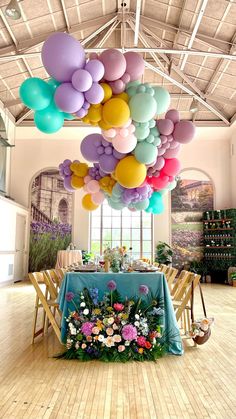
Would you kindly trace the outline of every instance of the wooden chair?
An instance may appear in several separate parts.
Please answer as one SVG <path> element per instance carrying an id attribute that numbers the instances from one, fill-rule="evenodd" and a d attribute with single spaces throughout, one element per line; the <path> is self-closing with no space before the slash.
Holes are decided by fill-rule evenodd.
<path id="1" fill-rule="evenodd" d="M 164 264 L 160 264 L 159 266 L 161 273 L 162 271 L 165 275 L 169 269 L 169 267 L 168 266 Z"/>
<path id="2" fill-rule="evenodd" d="M 55 269 L 54 270 L 54 271 L 59 279 L 60 283 L 61 286 L 61 282 L 62 282 L 67 271 L 65 268 L 57 268 Z"/>
<path id="3" fill-rule="evenodd" d="M 61 342 L 61 333 L 55 317 L 56 311 L 60 314 L 58 303 L 56 301 L 57 296 L 55 292 L 55 288 L 44 272 L 37 272 L 33 273 L 29 273 L 29 278 L 36 291 L 35 311 L 34 314 L 33 327 L 32 344 L 34 343 L 34 339 L 41 334 L 44 335 L 45 329 L 47 326 L 47 320 L 49 321 L 59 341 Z M 38 312 L 39 308 L 43 308 L 43 318 L 42 327 L 37 331 L 36 331 Z M 44 294 L 41 288 L 42 284 L 45 286 L 45 292 Z M 52 312 L 52 307 L 53 309 L 54 312 Z"/>
<path id="4" fill-rule="evenodd" d="M 172 298 L 176 298 L 175 297 L 178 292 L 178 291 L 183 285 L 186 279 L 186 278 L 190 273 L 189 271 L 183 270 L 179 273 L 181 274 L 177 277 L 175 282 L 172 288 L 171 292 Z"/>
<path id="5" fill-rule="evenodd" d="M 177 275 L 178 271 L 176 268 L 171 267 L 166 274 L 166 277 L 170 292 L 171 292 L 172 286 L 173 283 Z"/>
<path id="6" fill-rule="evenodd" d="M 52 270 L 46 270 L 45 273 L 49 279 L 51 283 L 51 287 L 54 288 L 55 293 L 57 298 L 59 288 L 60 288 L 61 281 L 60 277 L 59 277 L 54 269 L 50 269 Z"/>

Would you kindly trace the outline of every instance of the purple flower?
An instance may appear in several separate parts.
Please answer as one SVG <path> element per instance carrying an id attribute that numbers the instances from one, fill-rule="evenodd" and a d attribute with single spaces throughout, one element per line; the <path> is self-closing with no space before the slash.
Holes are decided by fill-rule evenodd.
<path id="1" fill-rule="evenodd" d="M 74 296 L 75 296 L 73 292 L 67 292 L 65 296 L 67 302 L 68 301 L 69 302 L 73 300 Z"/>
<path id="2" fill-rule="evenodd" d="M 81 328 L 82 333 L 86 336 L 90 336 L 92 334 L 92 330 L 94 326 L 94 323 L 90 322 L 87 322 L 83 323 L 83 324 Z"/>
<path id="3" fill-rule="evenodd" d="M 128 324 L 124 326 L 122 330 L 122 336 L 124 340 L 132 341 L 137 339 L 137 331 L 136 327 L 131 324 Z"/>
<path id="4" fill-rule="evenodd" d="M 147 295 L 149 293 L 149 289 L 147 285 L 140 285 L 139 288 L 139 292 L 140 294 Z"/>
<path id="5" fill-rule="evenodd" d="M 107 283 L 108 290 L 109 289 L 111 291 L 117 290 L 116 289 L 117 286 L 115 281 L 111 280 Z"/>

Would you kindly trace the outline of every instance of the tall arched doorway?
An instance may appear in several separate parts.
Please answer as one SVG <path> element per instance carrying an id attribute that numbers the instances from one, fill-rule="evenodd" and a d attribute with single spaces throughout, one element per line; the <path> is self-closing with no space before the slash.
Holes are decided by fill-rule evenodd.
<path id="1" fill-rule="evenodd" d="M 214 184 L 208 175 L 200 170 L 196 169 L 186 169 L 180 173 L 177 182 L 177 186 L 171 193 L 171 218 L 172 240 L 172 245 L 174 252 L 173 261 L 173 265 L 181 269 L 186 264 L 199 264 L 199 263 L 203 257 L 203 231 L 202 216 L 204 211 L 214 209 Z"/>
<path id="2" fill-rule="evenodd" d="M 58 217 L 60 222 L 63 223 L 68 223 L 69 210 L 68 205 L 68 203 L 64 198 L 60 200 L 58 207 Z"/>

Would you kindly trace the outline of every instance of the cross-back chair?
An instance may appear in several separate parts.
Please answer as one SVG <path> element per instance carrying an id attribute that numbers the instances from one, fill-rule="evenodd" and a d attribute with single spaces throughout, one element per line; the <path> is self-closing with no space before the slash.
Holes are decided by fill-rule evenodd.
<path id="1" fill-rule="evenodd" d="M 172 286 L 172 285 L 177 275 L 178 271 L 176 268 L 170 267 L 166 274 L 167 283 L 168 283 L 169 289 L 171 292 Z"/>
<path id="2" fill-rule="evenodd" d="M 161 272 L 163 272 L 165 274 L 168 272 L 169 268 L 168 266 L 164 264 L 160 264 L 159 267 Z"/>

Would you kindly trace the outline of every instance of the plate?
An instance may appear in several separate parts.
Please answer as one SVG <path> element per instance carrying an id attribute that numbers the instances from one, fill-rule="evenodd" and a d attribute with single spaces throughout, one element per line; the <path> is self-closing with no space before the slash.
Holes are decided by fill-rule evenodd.
<path id="1" fill-rule="evenodd" d="M 87 273 L 97 272 L 95 269 L 87 270 L 76 269 L 72 270 L 75 272 L 86 273 L 89 272 Z"/>
<path id="2" fill-rule="evenodd" d="M 142 273 L 154 273 L 158 271 L 159 269 L 157 268 L 155 269 L 135 269 L 134 271 Z"/>

